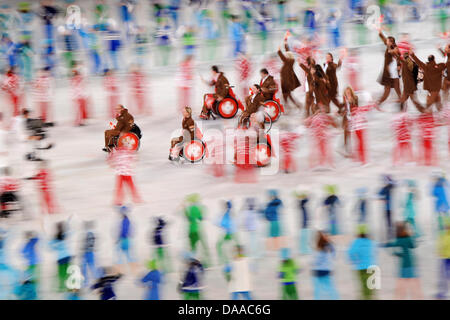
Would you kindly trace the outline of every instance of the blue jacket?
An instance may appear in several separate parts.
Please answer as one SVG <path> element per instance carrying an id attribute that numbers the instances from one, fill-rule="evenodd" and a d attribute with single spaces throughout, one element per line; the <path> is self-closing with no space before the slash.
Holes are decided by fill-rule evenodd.
<path id="1" fill-rule="evenodd" d="M 232 41 L 237 41 L 235 42 L 243 41 L 244 39 L 244 34 L 245 36 L 244 30 L 241 24 L 237 22 L 233 22 L 230 26 L 229 33 L 229 35 Z"/>
<path id="2" fill-rule="evenodd" d="M 278 198 L 271 200 L 267 205 L 267 206 L 264 211 L 264 214 L 267 220 L 270 221 L 278 221 L 278 211 L 282 206 L 282 201 L 279 199 Z"/>
<path id="3" fill-rule="evenodd" d="M 39 240 L 39 239 L 35 237 L 28 240 L 28 241 L 23 248 L 21 252 L 24 258 L 27 260 L 28 266 L 32 266 L 38 264 L 39 260 L 38 256 L 36 252 L 36 246 Z"/>
<path id="4" fill-rule="evenodd" d="M 51 240 L 49 244 L 50 244 L 51 249 L 53 249 L 57 254 L 57 259 L 58 261 L 65 258 L 70 257 L 70 255 L 65 240 Z"/>
<path id="5" fill-rule="evenodd" d="M 358 270 L 364 270 L 368 268 L 368 267 L 377 263 L 377 246 L 376 242 L 370 239 L 366 238 L 356 238 L 351 244 L 347 252 L 350 262 L 352 263 L 353 269 Z"/>
<path id="6" fill-rule="evenodd" d="M 156 270 L 151 270 L 151 271 L 141 279 L 141 282 L 147 285 L 148 289 L 148 290 L 145 297 L 146 300 L 160 300 L 159 291 L 159 286 L 162 280 L 162 275 L 160 271 Z"/>
<path id="7" fill-rule="evenodd" d="M 448 184 L 445 178 L 440 178 L 434 185 L 432 189 L 432 196 L 435 197 L 435 211 L 438 212 L 449 212 L 450 208 L 446 191 Z"/>
<path id="8" fill-rule="evenodd" d="M 130 225 L 130 221 L 128 217 L 126 216 L 122 219 L 120 233 L 119 237 L 120 239 L 129 238 L 130 234 L 131 234 Z"/>
<path id="9" fill-rule="evenodd" d="M 333 263 L 335 256 L 335 252 L 334 247 L 330 246 L 327 250 L 321 251 L 317 251 L 314 253 L 313 260 L 312 270 L 328 271 L 332 271 L 333 269 Z"/>

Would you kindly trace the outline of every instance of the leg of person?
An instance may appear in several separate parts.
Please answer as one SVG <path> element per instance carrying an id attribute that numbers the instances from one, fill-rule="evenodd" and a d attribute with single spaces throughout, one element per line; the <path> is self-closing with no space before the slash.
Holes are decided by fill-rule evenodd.
<path id="1" fill-rule="evenodd" d="M 124 176 L 120 175 L 117 175 L 116 178 L 116 187 L 115 198 L 114 202 L 116 205 L 120 205 L 122 204 L 123 196 L 123 188 Z"/>
<path id="2" fill-rule="evenodd" d="M 356 130 L 355 133 L 356 136 L 358 141 L 358 146 L 357 150 L 358 160 L 363 164 L 367 163 L 366 162 L 365 155 L 364 136 L 364 134 L 363 130 Z"/>
<path id="3" fill-rule="evenodd" d="M 442 98 L 445 104 L 447 104 L 448 103 L 450 86 L 450 80 L 444 79 L 442 88 L 443 92 Z M 447 70 L 447 72 L 450 72 L 450 70 Z"/>
<path id="4" fill-rule="evenodd" d="M 411 94 L 410 93 L 409 97 L 415 106 L 416 108 L 419 112 L 424 112 L 425 109 L 421 103 L 419 102 L 415 93 Z"/>
<path id="5" fill-rule="evenodd" d="M 327 275 L 323 277 L 322 276 L 324 283 L 325 291 L 329 297 L 330 300 L 338 300 L 339 298 L 339 297 L 338 293 L 334 285 L 334 280 L 332 276 L 331 275 Z"/>
<path id="6" fill-rule="evenodd" d="M 432 156 L 432 151 L 433 153 L 432 146 L 432 139 L 427 138 L 423 138 L 424 156 L 425 165 L 427 166 L 431 166 L 433 161 Z"/>
<path id="7" fill-rule="evenodd" d="M 381 96 L 377 102 L 377 105 L 381 105 L 389 96 L 391 88 L 389 85 L 385 85 L 384 87 L 384 91 L 382 96 Z"/>
<path id="8" fill-rule="evenodd" d="M 87 252 L 85 252 L 82 257 L 81 266 L 81 270 L 83 278 L 83 286 L 87 287 L 89 283 L 88 266 L 88 261 Z"/>
<path id="9" fill-rule="evenodd" d="M 392 226 L 391 215 L 391 211 L 390 209 L 386 209 L 385 212 L 386 225 L 387 231 L 387 239 L 390 239 L 392 235 Z"/>
<path id="10" fill-rule="evenodd" d="M 45 101 L 41 101 L 39 104 L 40 108 L 40 117 L 44 123 L 47 122 L 47 104 L 49 104 Z"/>
<path id="11" fill-rule="evenodd" d="M 293 102 L 296 107 L 300 110 L 302 106 L 301 107 L 301 103 L 297 102 L 295 98 L 292 96 L 292 92 L 289 92 L 288 94 L 288 98 Z"/>
<path id="12" fill-rule="evenodd" d="M 397 77 L 397 79 L 393 79 L 393 87 L 397 95 L 399 100 L 401 100 L 402 94 L 401 95 L 400 85 L 400 81 Z"/>
<path id="13" fill-rule="evenodd" d="M 134 202 L 137 203 L 141 203 L 142 201 L 140 196 L 135 186 L 134 181 L 132 176 L 126 176 L 124 181 L 128 186 L 131 192 L 133 199 Z"/>

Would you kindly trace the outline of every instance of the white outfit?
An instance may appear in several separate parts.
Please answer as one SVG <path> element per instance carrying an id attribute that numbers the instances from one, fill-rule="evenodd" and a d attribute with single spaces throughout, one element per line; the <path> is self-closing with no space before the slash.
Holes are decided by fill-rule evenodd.
<path id="1" fill-rule="evenodd" d="M 251 292 L 251 287 L 250 274 L 249 259 L 246 257 L 235 258 L 231 263 L 231 279 L 229 283 L 229 289 L 230 293 L 235 292 Z"/>

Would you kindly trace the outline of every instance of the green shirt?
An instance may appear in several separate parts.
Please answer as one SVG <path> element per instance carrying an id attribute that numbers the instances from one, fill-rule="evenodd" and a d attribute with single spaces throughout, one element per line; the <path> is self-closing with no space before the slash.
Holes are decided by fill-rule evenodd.
<path id="1" fill-rule="evenodd" d="M 185 214 L 189 222 L 189 233 L 194 233 L 199 231 L 200 227 L 199 223 L 202 219 L 202 211 L 200 206 L 195 204 L 190 206 L 185 209 Z"/>
<path id="2" fill-rule="evenodd" d="M 279 269 L 281 281 L 283 283 L 296 282 L 297 274 L 299 268 L 293 259 L 289 259 L 282 262 Z"/>

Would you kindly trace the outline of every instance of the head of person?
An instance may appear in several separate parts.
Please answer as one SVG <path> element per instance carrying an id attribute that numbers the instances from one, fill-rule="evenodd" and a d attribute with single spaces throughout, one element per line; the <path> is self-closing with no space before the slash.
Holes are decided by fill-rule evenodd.
<path id="1" fill-rule="evenodd" d="M 230 210 L 232 207 L 232 202 L 229 200 L 225 201 L 224 202 L 224 206 L 225 210 Z"/>
<path id="2" fill-rule="evenodd" d="M 310 56 L 308 56 L 306 60 L 306 62 L 308 66 L 312 66 L 315 65 L 315 60 Z"/>
<path id="3" fill-rule="evenodd" d="M 322 231 L 318 231 L 317 234 L 317 240 L 316 244 L 318 252 L 319 251 L 326 251 L 329 247 L 331 243 L 326 233 Z"/>
<path id="4" fill-rule="evenodd" d="M 434 63 L 435 62 L 435 58 L 434 55 L 429 55 L 427 59 L 429 63 Z"/>
<path id="5" fill-rule="evenodd" d="M 126 206 L 124 205 L 120 207 L 119 210 L 119 214 L 123 217 L 125 218 L 129 212 L 129 208 Z"/>
<path id="6" fill-rule="evenodd" d="M 215 76 L 219 74 L 220 72 L 218 66 L 215 65 L 211 67 L 211 71 L 213 76 Z"/>
<path id="7" fill-rule="evenodd" d="M 323 78 L 325 77 L 325 73 L 322 68 L 319 64 L 316 64 L 313 69 L 314 69 L 314 74 L 316 74 L 319 78 Z"/>
<path id="8" fill-rule="evenodd" d="M 255 199 L 253 198 L 248 198 L 245 200 L 246 204 L 246 205 L 249 210 L 253 210 L 255 207 Z"/>
<path id="9" fill-rule="evenodd" d="M 390 36 L 388 37 L 387 38 L 387 44 L 390 46 L 394 46 L 396 44 L 395 39 L 394 37 Z"/>
<path id="10" fill-rule="evenodd" d="M 120 104 L 118 104 L 117 106 L 116 104 L 115 111 L 117 115 L 120 115 L 121 114 L 123 110 L 125 110 L 124 106 Z"/>
<path id="11" fill-rule="evenodd" d="M 360 224 L 362 225 L 358 225 L 357 232 L 357 236 L 360 238 L 368 238 L 368 228 L 366 224 Z"/>
<path id="12" fill-rule="evenodd" d="M 56 225 L 56 233 L 55 238 L 56 240 L 61 241 L 65 239 L 66 230 L 66 226 L 64 222 L 58 222 Z"/>
<path id="13" fill-rule="evenodd" d="M 402 238 L 409 237 L 410 235 L 410 231 L 406 222 L 398 222 L 396 226 L 396 237 L 398 238 Z"/>
<path id="14" fill-rule="evenodd" d="M 351 103 L 356 103 L 357 101 L 357 97 L 352 87 L 350 86 L 348 86 L 344 91 L 344 96 L 346 100 L 347 101 Z"/>
<path id="15" fill-rule="evenodd" d="M 267 69 L 265 68 L 264 68 L 260 70 L 260 75 L 263 80 L 267 75 L 268 77 L 269 73 Z"/>
<path id="16" fill-rule="evenodd" d="M 184 107 L 182 113 L 184 118 L 186 118 L 186 119 L 191 117 L 192 115 L 192 109 L 190 107 L 186 106 L 185 109 Z"/>
<path id="17" fill-rule="evenodd" d="M 331 53 L 327 53 L 326 56 L 326 62 L 328 63 L 333 62 L 333 55 Z"/>
<path id="18" fill-rule="evenodd" d="M 24 109 L 23 108 L 22 113 L 23 118 L 27 119 L 29 116 L 30 111 L 28 109 Z"/>

